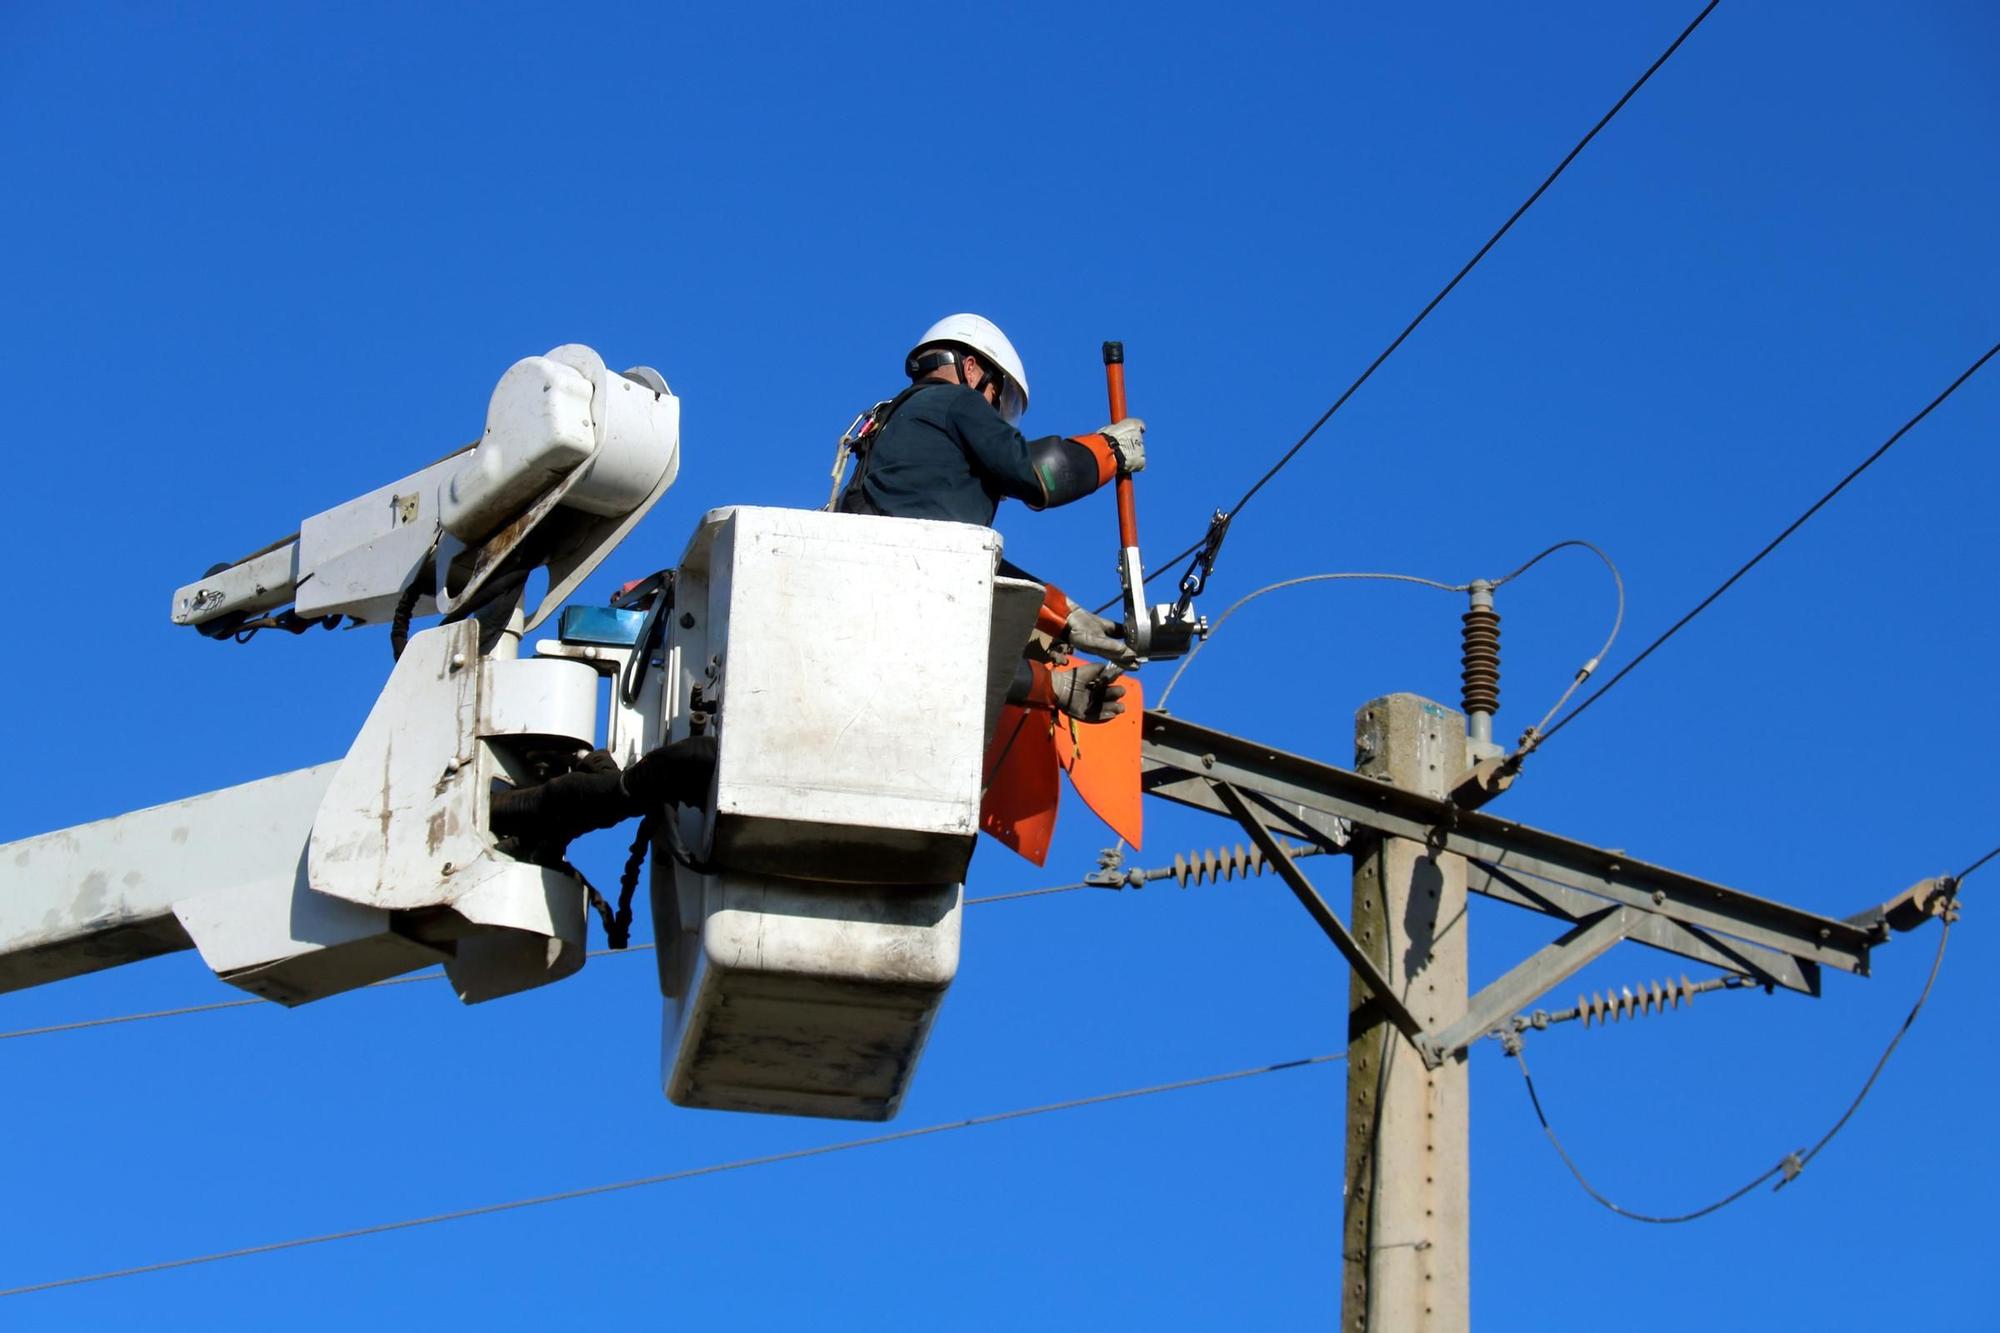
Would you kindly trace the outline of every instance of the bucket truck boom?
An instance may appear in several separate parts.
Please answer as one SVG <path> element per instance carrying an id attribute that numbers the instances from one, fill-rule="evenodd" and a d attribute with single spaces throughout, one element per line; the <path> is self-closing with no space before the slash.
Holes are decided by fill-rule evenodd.
<path id="1" fill-rule="evenodd" d="M 555 838 L 496 830 L 496 792 L 602 792 L 608 764 L 620 800 L 589 811 L 597 828 L 639 812 L 652 836 L 652 905 L 665 1018 L 662 1085 L 682 1105 L 872 1119 L 895 1114 L 958 962 L 963 873 L 978 829 L 983 757 L 1045 590 L 999 574 L 999 535 L 974 525 L 770 509 L 720 508 L 702 519 L 679 567 L 629 585 L 610 608 L 570 607 L 555 636 L 524 655 L 521 638 L 559 605 L 671 486 L 678 467 L 678 401 L 649 369 L 612 373 L 590 349 L 571 345 L 516 363 L 494 389 L 479 443 L 301 523 L 298 532 L 177 590 L 172 618 L 216 639 L 345 620 L 393 625 L 396 665 L 345 758 L 0 847 L 0 992 L 191 947 L 225 981 L 291 1006 L 438 963 L 468 1004 L 568 977 L 585 959 L 586 894 Z M 675 809 L 631 786 L 644 765 L 705 753 L 705 767 L 676 770 Z M 883 649 L 911 622 L 927 626 L 928 651 L 885 675 Z M 549 591 L 529 609 L 528 574 L 546 568 Z M 411 618 L 437 613 L 442 623 L 410 636 Z"/>
<path id="2" fill-rule="evenodd" d="M 408 596 L 408 615 L 440 612 L 455 620 L 494 596 L 504 581 L 540 565 L 550 571 L 550 587 L 523 627 L 534 630 L 650 510 L 678 475 L 679 404 L 658 372 L 646 367 L 611 373 L 595 351 L 572 343 L 509 368 L 493 392 L 481 440 L 409 476 L 304 520 L 298 531 L 240 560 L 220 565 L 173 595 L 172 619 L 217 638 L 265 627 L 303 628 L 325 617 L 387 622 Z M 289 616 L 269 615 L 290 604 Z"/>
<path id="3" fill-rule="evenodd" d="M 591 349 L 571 344 L 510 367 L 492 394 L 482 439 L 423 470 L 303 521 L 297 533 L 178 590 L 172 619 L 219 637 L 348 617 L 364 623 L 439 611 L 446 622 L 412 638 L 345 759 L 10 844 L 0 876 L 0 990 L 11 990 L 193 946 L 222 978 L 272 1000 L 293 1005 L 440 961 L 467 1002 L 510 993 L 571 974 L 583 959 L 583 887 L 562 870 L 514 860 L 497 850 L 487 816 L 493 784 L 530 781 L 530 750 L 594 746 L 599 667 L 588 661 L 518 657 L 519 636 L 549 614 L 661 497 L 679 470 L 678 403 L 659 374 L 643 367 L 614 374 Z M 521 607 L 527 574 L 547 568 L 551 587 L 532 612 Z"/>

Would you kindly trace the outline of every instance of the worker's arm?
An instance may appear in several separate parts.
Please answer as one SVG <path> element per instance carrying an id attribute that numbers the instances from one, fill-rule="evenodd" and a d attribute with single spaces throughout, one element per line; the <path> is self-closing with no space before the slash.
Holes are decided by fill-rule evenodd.
<path id="1" fill-rule="evenodd" d="M 1120 465 L 1119 451 L 1110 435 L 1100 432 L 1074 438 L 1051 436 L 1030 440 L 1008 423 L 976 392 L 968 389 L 954 396 L 949 408 L 950 430 L 964 445 L 978 470 L 996 482 L 1000 491 L 1039 510 L 1069 503 L 1090 494 L 1113 479 Z"/>

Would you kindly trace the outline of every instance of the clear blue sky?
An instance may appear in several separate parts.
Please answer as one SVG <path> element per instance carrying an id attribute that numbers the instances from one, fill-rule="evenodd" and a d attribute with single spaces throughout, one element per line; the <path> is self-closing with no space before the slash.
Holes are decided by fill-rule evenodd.
<path id="1" fill-rule="evenodd" d="M 1100 339 L 1126 341 L 1133 408 L 1152 421 L 1140 519 L 1155 556 L 1177 548 L 1299 434 L 1695 12 L 1685 4 L 634 8 L 15 4 L 0 49 L 0 315 L 12 497 L 0 557 L 12 577 L 4 841 L 339 756 L 390 663 L 380 630 L 216 645 L 167 623 L 175 586 L 476 435 L 491 384 L 511 361 L 572 340 L 663 370 L 685 403 L 681 481 L 589 590 L 672 563 L 700 512 L 722 504 L 818 504 L 833 440 L 852 413 L 890 392 L 912 335 L 950 309 L 991 314 L 1028 358 L 1042 430 L 1101 424 Z M 1725 4 L 1682 52 L 1240 523 L 1208 609 L 1275 578 L 1338 569 L 1488 577 L 1572 535 L 1606 544 L 1632 590 L 1623 662 L 1999 337 L 1996 15 L 1986 4 Z M 9 1328 L 213 1326 L 1186 1328 L 1326 1326 L 1336 1303 L 1343 1072 L 1338 1065 L 520 1213 L 8 1301 Z M 659 1093 L 654 972 L 642 954 L 538 993 L 464 1010 L 438 985 L 1 1043 L 5 1287 L 834 1141 L 852 1126 L 678 1110 Z M 1535 761 L 1505 813 L 1834 915 L 1856 911 L 2000 842 L 1992 732 L 1999 367 L 1991 369 Z M 1990 1327 L 1997 1281 L 1979 1256 L 2000 1163 L 1980 1120 L 1996 1089 L 1984 1048 L 2000 869 L 1977 881 L 1933 1003 L 1862 1114 L 1797 1184 L 1687 1228 L 1641 1229 L 1588 1203 L 1541 1140 L 1513 1065 L 1488 1044 L 1473 1053 L 1473 1311 L 1479 1328 Z M 1348 984 L 1337 957 L 1279 885 L 1032 898 L 968 913 L 963 965 L 899 1123 L 912 1126 L 1338 1049 Z M 1551 1115 L 1608 1194 L 1653 1212 L 1703 1204 L 1819 1135 L 1851 1095 L 1923 981 L 1929 935 L 1881 950 L 1873 979 L 1830 975 L 1824 999 L 1731 995 L 1634 1026 L 1543 1035 L 1530 1050 Z M 1458 600 L 1410 587 L 1328 585 L 1266 599 L 1218 635 L 1173 702 L 1187 717 L 1346 763 L 1353 710 L 1395 689 L 1456 701 Z M 1612 606 L 1601 568 L 1565 555 L 1505 591 L 1504 733 L 1536 718 L 1603 634 Z M 0 1029 L 232 997 L 189 954 L 0 1000 Z M 1002 511 L 1011 556 L 1081 591 L 1111 591 L 1113 517 L 1107 500 L 1044 516 Z M 1045 873 L 987 843 L 971 871 L 975 895 L 1078 879 L 1110 836 L 1073 805 Z M 1552 936 L 1544 920 L 1480 902 L 1471 920 L 1476 981 Z M 1224 824 L 1158 807 L 1140 865 L 1236 839 Z M 1679 961 L 1627 945 L 1580 978 L 1585 989 L 1680 973 Z M 610 881 L 624 839 L 582 844 L 581 864 Z M 1317 873 L 1344 905 L 1344 865 Z"/>

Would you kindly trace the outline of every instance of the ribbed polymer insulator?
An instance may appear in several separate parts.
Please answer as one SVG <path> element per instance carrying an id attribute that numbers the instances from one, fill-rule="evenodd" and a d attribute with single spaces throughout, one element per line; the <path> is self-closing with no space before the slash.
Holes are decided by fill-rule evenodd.
<path id="1" fill-rule="evenodd" d="M 1683 974 L 1677 981 L 1669 979 L 1665 984 L 1655 981 L 1645 983 L 1637 993 L 1629 985 L 1611 994 L 1592 993 L 1588 998 L 1578 995 L 1575 1013 L 1587 1028 L 1593 1021 L 1603 1024 L 1676 1008 L 1691 1002 L 1693 995 L 1703 990 L 1718 988 L 1725 983 L 1722 979 L 1700 984 L 1691 983 Z"/>
<path id="2" fill-rule="evenodd" d="M 1149 877 L 1171 877 L 1184 888 L 1191 883 L 1199 884 L 1259 876 L 1265 872 L 1265 861 L 1260 847 L 1237 844 L 1220 850 L 1207 849 L 1198 853 L 1176 854 L 1171 868 L 1165 872 L 1148 872 Z M 1293 858 L 1314 854 L 1316 849 L 1280 843 Z"/>
<path id="3" fill-rule="evenodd" d="M 1173 877 L 1184 889 L 1191 882 L 1198 884 L 1234 879 L 1240 875 L 1248 878 L 1262 873 L 1262 854 L 1259 848 L 1238 844 L 1225 848 L 1219 853 L 1211 848 L 1191 856 L 1177 854 L 1174 859 Z"/>
<path id="4" fill-rule="evenodd" d="M 1500 616 L 1492 607 L 1475 606 L 1462 616 L 1462 704 L 1466 712 L 1497 713 L 1499 704 L 1500 662 Z"/>

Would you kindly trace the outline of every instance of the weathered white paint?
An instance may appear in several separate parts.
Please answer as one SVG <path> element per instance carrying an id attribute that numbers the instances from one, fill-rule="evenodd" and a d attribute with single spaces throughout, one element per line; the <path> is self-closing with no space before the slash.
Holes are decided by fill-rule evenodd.
<path id="1" fill-rule="evenodd" d="M 713 875 L 676 866 L 662 839 L 655 847 L 653 901 L 666 1013 L 662 1076 L 669 1097 L 682 1105 L 880 1120 L 895 1115 L 958 961 L 962 873 L 976 833 L 984 751 L 998 703 L 1034 621 L 1040 586 L 1009 580 L 996 600 L 997 535 L 986 529 L 953 524 L 747 508 L 711 512 L 681 563 L 662 712 L 664 740 L 689 734 L 697 688 L 720 744 L 713 814 L 680 813 L 684 839 L 713 863 Z"/>
<path id="2" fill-rule="evenodd" d="M 175 591 L 171 613 L 176 624 L 201 624 L 233 612 L 268 611 L 292 603 L 301 616 L 345 615 L 376 623 L 390 620 L 401 597 L 435 550 L 441 592 L 417 601 L 417 615 L 474 604 L 493 575 L 515 567 L 530 535 L 550 577 L 550 591 L 526 619 L 530 630 L 566 599 L 673 483 L 679 465 L 679 403 L 656 372 L 644 367 L 612 373 L 594 350 L 573 343 L 518 362 L 504 374 L 489 401 L 485 429 L 478 443 L 416 472 L 304 520 L 295 536 Z"/>

